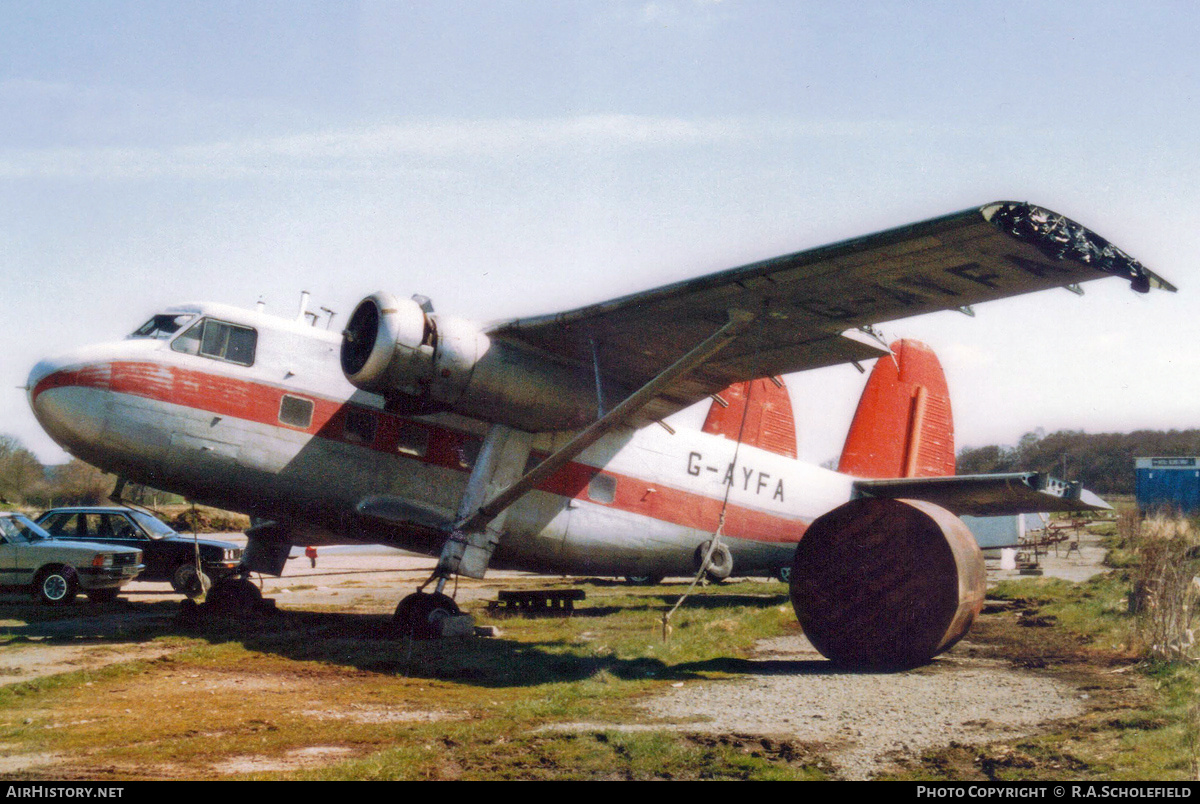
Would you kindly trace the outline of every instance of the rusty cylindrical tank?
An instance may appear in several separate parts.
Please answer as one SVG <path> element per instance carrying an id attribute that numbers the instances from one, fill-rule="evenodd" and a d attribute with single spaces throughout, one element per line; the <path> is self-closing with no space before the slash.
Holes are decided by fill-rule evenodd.
<path id="1" fill-rule="evenodd" d="M 846 503 L 814 521 L 797 547 L 789 589 L 793 606 L 807 637 L 822 654 L 841 666 L 869 668 L 903 668 L 923 664 L 964 637 L 982 607 L 985 590 L 985 570 L 982 555 L 968 528 L 955 514 L 925 501 L 863 498 Z"/>

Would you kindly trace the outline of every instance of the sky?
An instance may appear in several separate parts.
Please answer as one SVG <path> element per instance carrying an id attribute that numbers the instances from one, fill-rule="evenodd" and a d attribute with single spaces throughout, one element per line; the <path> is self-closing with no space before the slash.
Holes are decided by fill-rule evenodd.
<path id="1" fill-rule="evenodd" d="M 887 336 L 921 338 L 939 352 L 949 380 L 959 446 L 1012 443 L 1036 428 L 1106 432 L 1200 426 L 1200 325 L 1196 321 L 1200 240 L 1200 52 L 1194 43 L 1200 8 L 1188 2 L 858 2 L 717 0 L 446 2 L 96 2 L 0 0 L 0 434 L 14 435 L 48 464 L 67 458 L 37 427 L 21 387 L 36 360 L 93 342 L 120 339 L 164 305 L 204 299 L 294 315 L 302 289 L 344 321 L 360 298 L 377 290 L 430 296 L 438 312 L 486 321 L 559 310 L 1004 199 L 1032 201 L 1089 226 L 1179 287 L 1179 293 L 1134 294 L 1119 279 L 1088 283 L 1082 299 L 1062 289 L 978 306 L 974 319 L 952 311 L 882 326 Z M 865 378 L 847 365 L 788 377 L 798 417 L 801 457 L 818 463 L 837 456 Z"/>

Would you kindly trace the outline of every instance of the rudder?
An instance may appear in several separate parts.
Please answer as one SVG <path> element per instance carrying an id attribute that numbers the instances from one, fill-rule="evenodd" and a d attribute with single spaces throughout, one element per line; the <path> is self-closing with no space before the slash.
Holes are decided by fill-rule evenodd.
<path id="1" fill-rule="evenodd" d="M 840 458 L 838 472 L 865 478 L 889 478 L 946 476 L 955 474 L 955 453 L 952 415 L 947 383 L 940 362 L 930 347 L 918 341 L 903 339 L 892 344 L 893 359 L 885 357 L 877 361 L 861 397 Z"/>
<path id="2" fill-rule="evenodd" d="M 722 436 L 742 443 L 792 458 L 797 458 L 797 439 L 793 413 L 789 393 L 781 380 L 771 377 L 747 382 L 735 383 L 716 395 L 720 401 L 714 400 L 702 428 L 703 432 Z"/>

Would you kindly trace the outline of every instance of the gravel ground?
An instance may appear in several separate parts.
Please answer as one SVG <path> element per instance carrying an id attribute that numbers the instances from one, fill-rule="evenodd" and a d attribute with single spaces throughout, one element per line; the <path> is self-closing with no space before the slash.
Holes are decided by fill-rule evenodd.
<path id="1" fill-rule="evenodd" d="M 843 779 L 865 780 L 889 766 L 892 759 L 954 742 L 977 744 L 1034 732 L 1039 724 L 1082 713 L 1087 695 L 1035 672 L 1012 669 L 1003 662 L 978 656 L 967 639 L 926 667 L 899 673 L 847 673 L 835 671 L 803 637 L 773 639 L 760 643 L 757 657 L 765 671 L 729 681 L 688 684 L 646 704 L 652 714 L 673 722 L 681 731 L 785 737 L 804 742 L 819 742 Z M 1095 537 L 1083 536 L 1079 549 L 1068 552 L 1066 546 L 1039 558 L 1041 574 L 1079 582 L 1101 571 L 1104 552 Z M 988 584 L 1022 575 L 989 565 Z"/>
<path id="2" fill-rule="evenodd" d="M 1030 732 L 1038 723 L 1082 713 L 1084 695 L 1043 676 L 1012 670 L 997 661 L 975 657 L 969 643 L 960 643 L 950 654 L 919 670 L 900 673 L 849 673 L 834 671 L 803 637 L 772 639 L 761 644 L 758 657 L 769 671 L 734 680 L 685 685 L 645 705 L 651 714 L 674 722 L 680 731 L 768 736 L 824 745 L 822 750 L 844 779 L 863 780 L 885 769 L 893 758 L 952 743 L 982 743 Z"/>

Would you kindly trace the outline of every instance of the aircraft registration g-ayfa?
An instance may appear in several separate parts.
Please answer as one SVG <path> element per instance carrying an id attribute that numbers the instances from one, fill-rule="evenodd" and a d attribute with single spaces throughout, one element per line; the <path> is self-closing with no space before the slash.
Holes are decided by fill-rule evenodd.
<path id="1" fill-rule="evenodd" d="M 159 312 L 123 341 L 92 346 L 38 363 L 28 379 L 29 401 L 44 429 L 71 454 L 121 477 L 253 516 L 241 580 L 209 592 L 211 602 L 258 593 L 245 579 L 251 571 L 280 575 L 292 543 L 378 542 L 440 556 L 434 576 L 396 608 L 397 625 L 406 633 L 429 634 L 457 607 L 442 589 L 455 574 L 478 578 L 491 566 L 560 573 L 658 577 L 706 570 L 717 577 L 790 571 L 791 599 L 808 636 L 827 657 L 854 665 L 906 665 L 924 662 L 962 637 L 982 606 L 983 558 L 959 516 L 1092 508 L 1104 503 L 1077 487 L 1036 475 L 954 476 L 953 431 L 944 376 L 932 352 L 917 342 L 882 343 L 871 325 L 940 310 L 962 310 L 980 302 L 1112 276 L 1126 278 L 1137 292 L 1175 288 L 1107 241 L 1071 220 L 1030 204 L 1001 202 L 840 243 L 772 259 L 569 311 L 483 326 L 434 311 L 428 300 L 377 293 L 359 303 L 341 337 L 298 320 L 213 304 L 182 305 Z M 881 357 L 869 380 L 836 472 L 798 462 L 791 409 L 778 375 Z M 663 417 L 711 397 L 713 406 L 700 433 L 660 427 Z"/>

